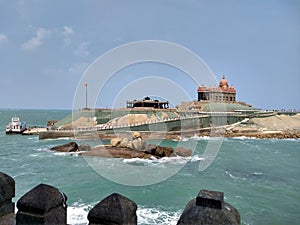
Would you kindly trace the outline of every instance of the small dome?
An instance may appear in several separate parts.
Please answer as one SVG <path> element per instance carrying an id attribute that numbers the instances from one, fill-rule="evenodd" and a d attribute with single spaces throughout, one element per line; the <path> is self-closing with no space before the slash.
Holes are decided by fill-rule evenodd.
<path id="1" fill-rule="evenodd" d="M 235 90 L 235 89 L 233 85 L 231 85 L 229 89 L 231 90 Z"/>
<path id="2" fill-rule="evenodd" d="M 198 87 L 198 92 L 205 91 L 206 89 L 206 85 L 205 87 L 202 83 L 201 86 Z"/>
<path id="3" fill-rule="evenodd" d="M 223 74 L 223 78 L 220 80 L 219 87 L 224 88 L 228 88 L 228 82 Z"/>

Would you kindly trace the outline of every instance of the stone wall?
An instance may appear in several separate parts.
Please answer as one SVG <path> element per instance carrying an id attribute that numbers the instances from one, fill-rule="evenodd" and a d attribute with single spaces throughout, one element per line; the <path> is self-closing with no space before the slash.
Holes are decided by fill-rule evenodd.
<path id="1" fill-rule="evenodd" d="M 49 225 L 67 225 L 67 196 L 57 188 L 46 184 L 39 184 L 21 197 L 17 202 L 18 213 L 15 216 L 14 209 L 15 204 L 11 201 L 15 194 L 15 183 L 14 179 L 7 175 L 0 172 L 0 225 L 28 225 L 32 224 Z M 202 224 L 219 225 L 240 225 L 240 216 L 237 210 L 232 206 L 223 200 L 224 193 L 220 192 L 205 190 L 201 190 L 197 196 L 187 204 L 177 224 L 178 225 Z M 136 215 L 137 206 L 135 202 L 117 193 L 113 193 L 105 198 L 90 210 L 87 217 L 90 225 L 137 225 L 137 213 Z"/>

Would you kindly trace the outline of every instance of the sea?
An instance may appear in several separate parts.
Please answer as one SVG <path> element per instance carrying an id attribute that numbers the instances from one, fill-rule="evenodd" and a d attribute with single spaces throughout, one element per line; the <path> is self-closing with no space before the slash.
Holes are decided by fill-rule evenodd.
<path id="1" fill-rule="evenodd" d="M 300 224 L 300 139 L 260 139 L 241 137 L 237 138 L 203 137 L 182 138 L 181 140 L 153 140 L 148 142 L 172 147 L 185 146 L 192 146 L 193 156 L 187 158 L 175 157 L 157 160 L 132 159 L 128 160 L 91 157 L 87 158 L 73 153 L 59 153 L 48 150 L 52 147 L 72 141 L 71 139 L 39 140 L 37 136 L 5 135 L 5 127 L 13 116 L 19 116 L 21 120 L 33 126 L 45 126 L 47 120 L 60 119 L 68 115 L 71 111 L 67 110 L 30 110 L 2 109 L 0 113 L 0 170 L 14 178 L 16 182 L 16 195 L 13 201 L 17 202 L 19 198 L 40 183 L 48 184 L 56 187 L 67 195 L 68 215 L 67 224 L 88 224 L 87 215 L 90 209 L 107 196 L 113 193 L 118 193 L 132 200 L 138 205 L 137 214 L 139 225 L 159 224 L 166 225 L 176 224 L 187 203 L 196 196 L 203 189 L 223 192 L 225 201 L 237 208 L 241 217 L 241 224 L 248 225 L 260 225 L 264 224 L 277 225 Z M 106 142 L 101 140 L 87 141 L 83 141 L 93 146 Z"/>

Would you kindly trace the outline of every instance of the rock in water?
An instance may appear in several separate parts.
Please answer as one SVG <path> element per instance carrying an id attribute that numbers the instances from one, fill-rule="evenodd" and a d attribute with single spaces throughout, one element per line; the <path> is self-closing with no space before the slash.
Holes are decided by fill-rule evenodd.
<path id="1" fill-rule="evenodd" d="M 140 132 L 134 131 L 133 133 L 132 131 L 132 136 L 134 139 L 141 138 L 143 137 L 141 136 Z"/>
<path id="2" fill-rule="evenodd" d="M 72 142 L 65 144 L 56 146 L 49 149 L 52 150 L 62 152 L 75 152 L 79 150 L 79 148 L 76 142 Z"/>
<path id="3" fill-rule="evenodd" d="M 122 225 L 137 225 L 137 217 L 136 213 L 137 207 L 136 203 L 125 197 L 119 194 L 115 193 L 105 198 L 92 209 L 90 211 L 88 215 L 89 224 Z"/>
<path id="4" fill-rule="evenodd" d="M 110 140 L 110 144 L 112 147 L 116 147 L 121 143 L 122 139 L 123 138 L 113 138 Z"/>
<path id="5" fill-rule="evenodd" d="M 183 157 L 187 157 L 192 156 L 192 150 L 187 148 L 181 147 L 177 147 L 174 151 L 175 155 Z"/>
<path id="6" fill-rule="evenodd" d="M 79 147 L 79 151 L 90 151 L 91 150 L 91 146 L 85 143 L 80 145 L 79 145 L 78 149 Z"/>
<path id="7" fill-rule="evenodd" d="M 173 148 L 168 146 L 157 146 L 156 150 L 154 154 L 155 156 L 162 157 L 169 157 L 171 156 L 173 152 Z"/>
<path id="8" fill-rule="evenodd" d="M 118 147 L 123 148 L 127 148 L 129 142 L 128 138 L 123 138 L 119 144 Z"/>
<path id="9" fill-rule="evenodd" d="M 141 145 L 139 140 L 137 139 L 136 139 L 132 141 L 132 144 L 133 150 L 137 150 L 141 149 Z"/>
<path id="10" fill-rule="evenodd" d="M 156 144 L 148 144 L 145 149 L 145 153 L 152 154 L 150 155 L 154 155 L 156 150 L 157 146 Z"/>
<path id="11" fill-rule="evenodd" d="M 144 150 L 146 147 L 146 142 L 141 139 L 142 138 L 138 138 L 136 139 L 135 139 L 129 142 L 127 146 L 129 148 L 133 150 Z"/>
<path id="12" fill-rule="evenodd" d="M 223 199 L 223 192 L 210 191 L 206 190 L 201 190 L 196 198 L 190 201 L 186 206 L 177 224 L 178 225 L 202 224 L 209 225 L 240 225 L 240 216 L 238 212 L 234 207 L 227 203 Z"/>

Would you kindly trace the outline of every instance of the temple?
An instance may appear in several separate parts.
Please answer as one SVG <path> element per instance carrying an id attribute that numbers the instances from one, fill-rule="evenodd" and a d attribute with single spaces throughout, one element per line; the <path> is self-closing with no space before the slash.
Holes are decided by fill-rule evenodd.
<path id="1" fill-rule="evenodd" d="M 166 101 L 153 100 L 148 97 L 146 97 L 142 100 L 139 100 L 127 101 L 127 108 L 131 108 L 144 107 L 151 108 L 164 109 L 169 108 L 169 103 L 170 102 Z"/>
<path id="2" fill-rule="evenodd" d="M 203 85 L 199 86 L 198 91 L 198 101 L 206 101 L 225 102 L 236 102 L 236 91 L 233 85 L 232 84 L 229 88 L 228 82 L 225 77 L 224 75 L 222 79 L 221 79 L 218 87 L 207 87 Z"/>

